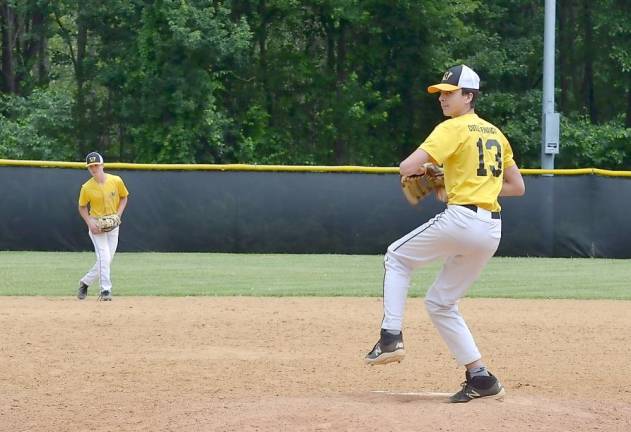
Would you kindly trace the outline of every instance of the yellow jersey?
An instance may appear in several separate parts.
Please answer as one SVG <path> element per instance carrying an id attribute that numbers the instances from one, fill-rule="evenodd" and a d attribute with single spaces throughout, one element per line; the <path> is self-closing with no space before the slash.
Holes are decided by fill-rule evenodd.
<path id="1" fill-rule="evenodd" d="M 121 198 L 127 197 L 129 193 L 122 179 L 118 176 L 109 174 L 105 174 L 106 178 L 104 184 L 99 184 L 93 177 L 82 185 L 79 197 L 79 204 L 81 207 L 90 206 L 90 215 L 96 217 L 117 213 Z"/>
<path id="2" fill-rule="evenodd" d="M 513 154 L 511 147 L 507 139 L 497 127 L 479 117 L 474 113 L 471 113 L 449 119 L 439 124 L 419 147 L 427 152 L 438 164 L 443 165 L 445 185 L 449 204 L 473 204 L 490 211 L 501 211 L 497 198 L 502 188 L 504 170 L 514 165 Z"/>

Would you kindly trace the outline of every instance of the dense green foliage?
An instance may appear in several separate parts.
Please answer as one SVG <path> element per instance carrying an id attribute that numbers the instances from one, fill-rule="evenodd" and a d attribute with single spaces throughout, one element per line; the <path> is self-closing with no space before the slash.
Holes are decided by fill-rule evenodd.
<path id="1" fill-rule="evenodd" d="M 78 160 L 90 150 L 100 150 L 109 161 L 152 162 L 395 165 L 414 148 L 442 118 L 434 97 L 424 92 L 426 86 L 437 81 L 447 67 L 464 61 L 481 74 L 483 94 L 476 111 L 506 131 L 521 167 L 539 167 L 543 37 L 543 1 L 537 0 L 232 0 L 107 0 L 0 0 L 1 51 L 0 114 L 0 158 Z M 562 115 L 562 142 L 557 167 L 593 166 L 631 170 L 631 2 L 624 0 L 557 0 L 557 106 Z"/>
<path id="2" fill-rule="evenodd" d="M 338 255 L 161 253 L 117 253 L 112 269 L 115 296 L 329 296 L 381 297 L 383 293 L 383 256 Z M 622 299 L 631 301 L 631 292 L 628 288 L 628 281 L 631 277 L 631 268 L 626 260 L 493 257 L 469 293 L 467 297 L 510 298 Z M 0 252 L 0 296 L 13 295 L 75 296 L 78 280 L 94 262 L 94 253 L 46 252 Z M 438 262 L 414 272 L 409 295 L 413 297 L 423 297 L 441 268 Z M 88 294 L 94 298 L 98 295 L 98 287 L 91 287 Z"/>

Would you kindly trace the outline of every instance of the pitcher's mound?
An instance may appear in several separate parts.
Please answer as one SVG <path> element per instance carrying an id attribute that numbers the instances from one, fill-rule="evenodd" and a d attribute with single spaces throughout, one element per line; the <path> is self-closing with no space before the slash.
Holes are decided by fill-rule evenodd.
<path id="1" fill-rule="evenodd" d="M 223 402 L 222 416 L 217 418 L 214 431 L 254 431 L 261 432 L 285 430 L 290 431 L 487 431 L 535 432 L 592 431 L 622 432 L 631 430 L 631 407 L 626 404 L 557 400 L 533 397 L 506 395 L 502 401 L 490 399 L 478 399 L 465 404 L 453 404 L 445 402 L 450 394 L 437 392 L 402 392 L 398 393 L 382 391 L 372 393 L 303 397 L 267 397 L 260 399 L 232 400 Z"/>

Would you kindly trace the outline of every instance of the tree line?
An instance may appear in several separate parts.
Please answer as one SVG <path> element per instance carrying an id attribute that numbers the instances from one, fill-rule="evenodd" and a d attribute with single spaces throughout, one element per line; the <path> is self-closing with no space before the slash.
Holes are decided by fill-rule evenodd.
<path id="1" fill-rule="evenodd" d="M 463 62 L 474 68 L 482 77 L 482 94 L 475 111 L 506 132 L 521 167 L 539 167 L 544 6 L 542 0 L 154 0 L 0 0 L 1 53 L 0 94 L 0 159 L 80 160 L 88 151 L 99 150 L 110 161 L 174 163 L 339 164 L 393 166 L 414 149 L 442 118 L 435 96 L 425 93 L 426 85 L 437 82 L 446 68 Z M 631 2 L 624 0 L 557 0 L 556 100 L 561 116 L 561 152 L 556 159 L 556 167 L 631 168 Z"/>

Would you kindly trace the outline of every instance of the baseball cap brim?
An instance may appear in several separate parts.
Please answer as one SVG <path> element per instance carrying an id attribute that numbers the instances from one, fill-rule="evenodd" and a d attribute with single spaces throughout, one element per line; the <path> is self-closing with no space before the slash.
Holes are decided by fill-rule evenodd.
<path id="1" fill-rule="evenodd" d="M 443 83 L 438 83 L 440 84 L 433 85 L 428 87 L 427 90 L 428 93 L 436 93 L 442 91 L 453 91 L 459 89 L 460 87 L 451 84 Z"/>
<path id="2" fill-rule="evenodd" d="M 102 162 L 95 162 L 87 164 L 86 163 L 86 167 L 92 166 L 95 165 L 101 165 L 104 163 Z"/>

